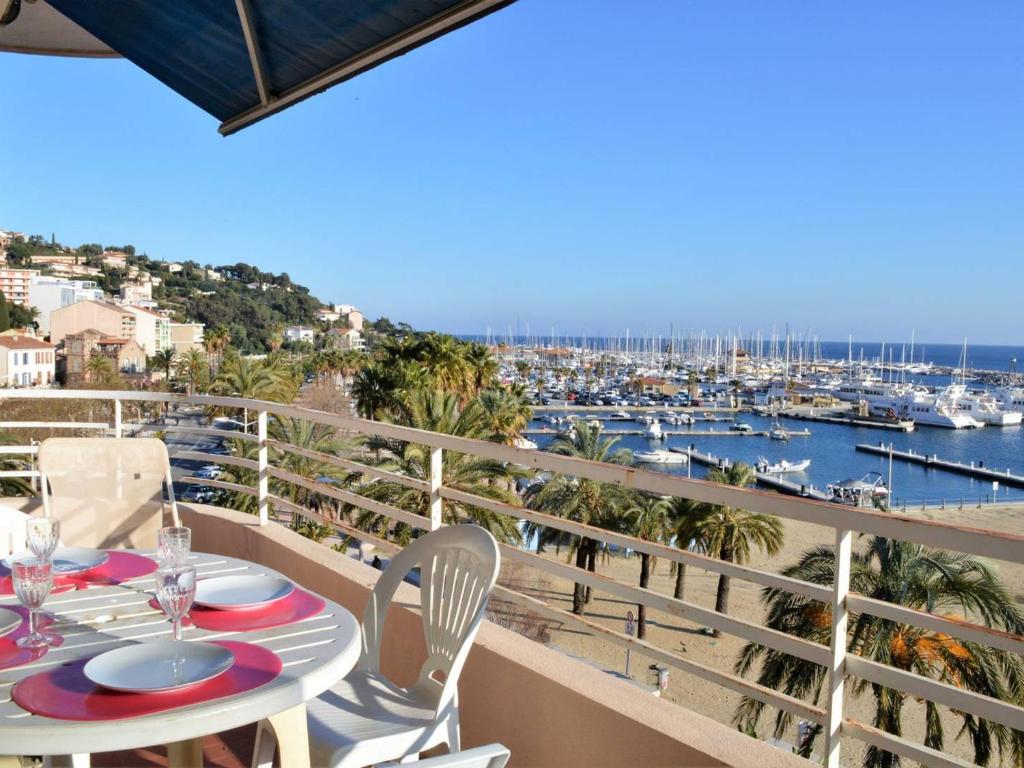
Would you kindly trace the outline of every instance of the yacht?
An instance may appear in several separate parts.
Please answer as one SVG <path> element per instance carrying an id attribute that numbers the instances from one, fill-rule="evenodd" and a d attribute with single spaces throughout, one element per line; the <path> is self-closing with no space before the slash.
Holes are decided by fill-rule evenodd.
<path id="1" fill-rule="evenodd" d="M 781 474 L 798 472 L 802 472 L 809 468 L 811 464 L 811 459 L 806 459 L 795 462 L 790 462 L 784 459 L 774 464 L 769 463 L 764 457 L 759 457 L 755 465 L 755 469 L 760 473 L 765 474 Z"/>
<path id="2" fill-rule="evenodd" d="M 610 421 L 630 421 L 634 420 L 634 417 L 625 411 L 620 411 L 614 412 L 608 417 Z"/>
<path id="3" fill-rule="evenodd" d="M 885 382 L 871 375 L 840 384 L 833 393 L 838 399 L 849 402 L 867 401 L 870 406 L 887 406 L 904 394 L 908 389 L 906 385 L 890 382 Z"/>
<path id="4" fill-rule="evenodd" d="M 968 413 L 960 410 L 958 404 L 967 389 L 961 384 L 952 384 L 933 393 L 921 387 L 914 388 L 892 403 L 901 417 L 912 419 L 918 424 L 956 429 L 980 428 L 986 423 L 978 420 Z"/>
<path id="5" fill-rule="evenodd" d="M 634 452 L 633 456 L 636 462 L 640 463 L 661 464 L 686 464 L 689 457 L 685 454 L 662 449 L 658 449 L 648 452 Z"/>
<path id="6" fill-rule="evenodd" d="M 990 392 L 967 392 L 962 398 L 957 401 L 957 406 L 960 411 L 966 413 L 977 420 L 993 426 L 1019 426 L 1024 418 L 1024 411 L 1004 408 Z"/>
<path id="7" fill-rule="evenodd" d="M 1000 407 L 1005 411 L 1024 412 L 1024 388 L 1011 386 L 1002 386 L 991 391 L 992 396 Z"/>

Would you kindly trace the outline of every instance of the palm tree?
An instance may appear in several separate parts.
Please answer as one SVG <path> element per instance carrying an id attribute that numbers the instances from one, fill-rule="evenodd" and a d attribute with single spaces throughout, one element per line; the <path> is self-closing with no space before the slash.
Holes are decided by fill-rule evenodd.
<path id="1" fill-rule="evenodd" d="M 666 499 L 638 492 L 634 497 L 632 505 L 625 513 L 625 526 L 630 535 L 646 541 L 663 542 L 671 536 L 671 507 Z M 656 560 L 648 553 L 640 552 L 641 564 L 639 583 L 640 589 L 647 589 L 652 569 Z M 646 636 L 646 606 L 639 602 L 637 613 L 637 637 L 643 640 Z"/>
<path id="2" fill-rule="evenodd" d="M 490 434 L 488 440 L 514 446 L 529 422 L 532 415 L 530 407 L 525 403 L 522 387 L 492 387 L 479 392 L 476 399 L 484 411 Z"/>
<path id="3" fill-rule="evenodd" d="M 199 391 L 209 379 L 209 361 L 206 355 L 200 348 L 189 348 L 181 357 L 179 368 L 180 373 L 184 376 L 188 385 L 188 393 L 192 395 Z"/>
<path id="4" fill-rule="evenodd" d="M 702 516 L 701 503 L 690 499 L 676 497 L 671 501 L 670 518 L 671 538 L 674 542 L 676 547 L 688 551 L 698 535 L 696 525 Z M 675 572 L 674 598 L 679 599 L 685 599 L 685 589 L 686 564 L 681 562 L 673 563 Z M 702 550 L 707 548 L 701 545 Z"/>
<path id="5" fill-rule="evenodd" d="M 850 589 L 860 595 L 959 620 L 968 615 L 985 626 L 1016 634 L 1024 634 L 1024 614 L 990 565 L 970 555 L 936 550 L 917 544 L 874 537 L 869 539 L 865 550 L 852 555 Z M 850 612 L 847 652 L 1020 706 L 1024 705 L 1024 661 L 1019 655 L 951 637 L 943 633 L 891 621 L 868 614 Z M 758 683 L 790 695 L 819 702 L 827 677 L 826 668 L 750 642 L 742 650 L 734 667 L 742 675 L 758 668 Z M 817 643 L 830 643 L 831 605 L 771 587 L 762 591 L 767 626 Z M 976 764 L 987 765 L 993 756 L 993 745 L 1014 766 L 1024 765 L 1024 733 L 953 709 L 947 711 L 964 724 L 956 737 L 969 736 Z M 854 696 L 870 692 L 875 702 L 874 726 L 897 735 L 902 734 L 902 713 L 908 694 L 862 680 L 851 682 Z M 825 586 L 834 584 L 835 556 L 831 546 L 818 546 L 803 553 L 798 562 L 782 571 L 785 576 Z M 945 737 L 938 706 L 925 700 L 925 746 L 942 751 Z M 744 731 L 756 728 L 765 706 L 760 702 L 744 698 L 733 719 Z M 900 757 L 871 745 L 865 755 L 864 766 L 890 768 L 900 765 Z M 775 717 L 774 732 L 781 737 L 792 717 L 780 710 Z M 813 730 L 805 751 L 810 751 L 820 728 Z"/>
<path id="6" fill-rule="evenodd" d="M 116 371 L 113 364 L 110 359 L 102 355 L 96 354 L 92 354 L 86 363 L 85 370 L 89 381 L 104 383 L 109 381 L 116 376 Z"/>
<path id="7" fill-rule="evenodd" d="M 465 347 L 464 356 L 469 369 L 473 392 L 478 393 L 491 385 L 494 381 L 499 369 L 499 365 L 486 345 L 476 342 L 471 342 Z"/>
<path id="8" fill-rule="evenodd" d="M 220 326 L 215 328 L 209 328 L 204 331 L 204 342 L 210 361 L 212 370 L 215 372 L 219 369 L 220 363 L 224 352 L 231 340 L 231 335 L 227 328 Z"/>
<path id="9" fill-rule="evenodd" d="M 617 527 L 619 514 L 628 502 L 627 491 L 618 485 L 563 475 L 558 475 L 534 487 L 527 493 L 528 505 L 533 509 L 588 525 Z M 618 438 L 602 438 L 599 428 L 579 424 L 570 434 L 557 437 L 548 449 L 552 453 L 606 463 L 632 464 L 632 454 L 630 450 L 616 448 Z M 585 536 L 573 541 L 577 567 L 593 571 L 596 569 L 597 540 Z M 573 612 L 582 616 L 587 598 L 587 591 L 581 583 L 574 585 Z M 527 535 L 550 535 L 537 524 L 529 524 L 526 529 Z"/>
<path id="10" fill-rule="evenodd" d="M 460 409 L 458 396 L 453 393 L 421 388 L 408 397 L 404 415 L 393 422 L 419 429 L 475 439 L 486 439 L 489 435 L 487 422 L 480 403 L 472 401 Z M 516 481 L 527 472 L 508 463 L 447 450 L 442 456 L 442 481 L 445 486 L 490 499 L 512 504 L 519 503 L 514 490 Z M 424 480 L 430 477 L 430 446 L 374 437 L 366 441 L 366 446 L 385 457 L 381 464 L 406 476 Z M 445 523 L 456 523 L 468 520 L 486 529 L 500 541 L 517 545 L 522 539 L 516 520 L 511 517 L 449 499 L 442 499 L 442 518 Z M 421 491 L 396 483 L 377 480 L 364 486 L 362 495 L 429 518 L 429 496 Z M 387 536 L 389 518 L 366 511 L 358 516 L 357 526 Z M 398 523 L 393 530 L 394 537 L 403 543 L 411 536 L 411 527 Z"/>
<path id="11" fill-rule="evenodd" d="M 782 546 L 784 531 L 781 521 L 775 516 L 749 512 L 724 505 L 701 504 L 699 518 L 694 521 L 694 534 L 704 541 L 708 553 L 724 561 L 743 563 L 749 560 L 752 546 L 757 546 L 770 555 L 778 554 Z M 733 487 L 746 487 L 756 482 L 756 474 L 752 467 L 741 462 L 737 462 L 725 468 L 716 467 L 710 470 L 706 479 Z M 718 613 L 727 613 L 731 578 L 722 573 L 719 577 L 715 608 Z M 712 631 L 715 638 L 721 634 L 717 628 Z"/>
<path id="12" fill-rule="evenodd" d="M 173 369 L 177 363 L 179 357 L 173 348 L 162 350 L 158 350 L 150 359 L 150 364 L 153 369 L 163 371 L 165 375 L 165 380 L 170 380 L 172 367 Z"/>
<path id="13" fill-rule="evenodd" d="M 293 399 L 297 391 L 297 384 L 295 374 L 280 357 L 270 356 L 264 360 L 241 357 L 236 351 L 225 356 L 210 389 L 212 393 L 242 398 L 289 402 Z M 247 431 L 248 427 L 248 408 L 244 412 L 244 419 Z"/>
<path id="14" fill-rule="evenodd" d="M 328 455 L 337 455 L 341 446 L 333 428 L 305 420 L 272 416 L 268 422 L 268 435 L 277 441 L 311 451 Z M 324 460 L 274 448 L 273 466 L 311 480 L 338 486 L 350 484 L 354 478 L 351 474 Z M 336 513 L 338 505 L 325 496 L 298 485 L 272 477 L 269 483 L 271 493 L 315 512 L 330 515 Z M 228 507 L 253 514 L 257 513 L 257 499 L 253 495 L 232 491 L 228 496 Z M 226 470 L 223 479 L 250 487 L 254 486 L 258 478 L 255 470 L 230 466 Z M 246 458 L 255 459 L 259 447 L 248 441 L 235 441 L 238 454 Z"/>

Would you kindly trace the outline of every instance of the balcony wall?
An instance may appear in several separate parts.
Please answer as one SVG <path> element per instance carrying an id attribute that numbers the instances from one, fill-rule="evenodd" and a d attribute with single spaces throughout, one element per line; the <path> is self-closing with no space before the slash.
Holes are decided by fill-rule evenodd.
<path id="1" fill-rule="evenodd" d="M 747 737 L 712 720 L 669 703 L 494 624 L 484 622 L 459 683 L 464 746 L 473 746 L 498 741 L 511 748 L 514 766 L 756 766 L 760 768 L 807 768 L 803 760 Z M 303 537 L 276 523 L 261 527 L 253 516 L 206 505 L 180 504 L 183 523 L 193 529 L 193 546 L 204 551 L 244 558 L 265 565 L 343 605 L 360 618 L 379 571 Z M 417 588 L 404 583 L 396 596 L 400 609 L 389 613 L 382 659 L 385 672 L 399 683 L 413 682 L 425 653 Z M 39 509 L 38 499 L 0 498 L 0 504 L 32 512 Z"/>

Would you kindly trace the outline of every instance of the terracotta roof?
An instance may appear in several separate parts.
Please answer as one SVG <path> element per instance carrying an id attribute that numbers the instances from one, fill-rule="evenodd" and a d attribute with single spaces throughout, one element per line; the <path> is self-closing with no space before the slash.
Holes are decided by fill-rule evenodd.
<path id="1" fill-rule="evenodd" d="M 39 349 L 53 349 L 53 345 L 48 342 L 36 338 L 25 336 L 0 336 L 0 346 L 10 349 L 20 350 Z"/>
<path id="2" fill-rule="evenodd" d="M 104 345 L 123 345 L 128 343 L 130 339 L 120 338 L 108 337 L 104 337 L 97 340 L 97 344 Z"/>

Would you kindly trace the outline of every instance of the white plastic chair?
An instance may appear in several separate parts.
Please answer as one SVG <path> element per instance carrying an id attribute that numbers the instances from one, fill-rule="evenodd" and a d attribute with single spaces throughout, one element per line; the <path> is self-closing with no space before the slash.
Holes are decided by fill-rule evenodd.
<path id="1" fill-rule="evenodd" d="M 376 583 L 363 618 L 361 658 L 351 673 L 334 687 L 306 705 L 311 765 L 349 768 L 414 757 L 421 751 L 445 743 L 452 753 L 460 750 L 457 682 L 484 613 L 487 599 L 497 577 L 500 559 L 497 543 L 487 531 L 475 525 L 454 525 L 426 534 L 398 553 Z M 421 572 L 420 601 L 427 653 L 417 681 L 409 688 L 398 687 L 380 672 L 381 641 L 388 608 L 399 585 L 411 570 L 418 566 Z M 254 768 L 270 768 L 276 745 L 272 719 L 259 723 L 253 759 Z"/>
<path id="2" fill-rule="evenodd" d="M 22 552 L 26 549 L 26 526 L 29 516 L 18 510 L 0 506 L 0 557 Z"/>
<path id="3" fill-rule="evenodd" d="M 492 744 L 484 746 L 431 758 L 421 759 L 407 764 L 416 768 L 504 768 L 510 757 L 509 750 L 501 744 Z M 377 768 L 391 768 L 397 764 L 392 763 L 385 766 L 380 766 Z"/>
<path id="4" fill-rule="evenodd" d="M 38 464 L 41 475 L 41 493 L 45 515 L 59 518 L 65 540 L 75 545 L 102 548 L 155 546 L 156 532 L 163 524 L 162 515 L 157 512 L 164 509 L 163 490 L 168 492 L 171 525 L 180 525 L 174 494 L 169 458 L 165 444 L 157 438 L 48 438 L 39 445 Z"/>

